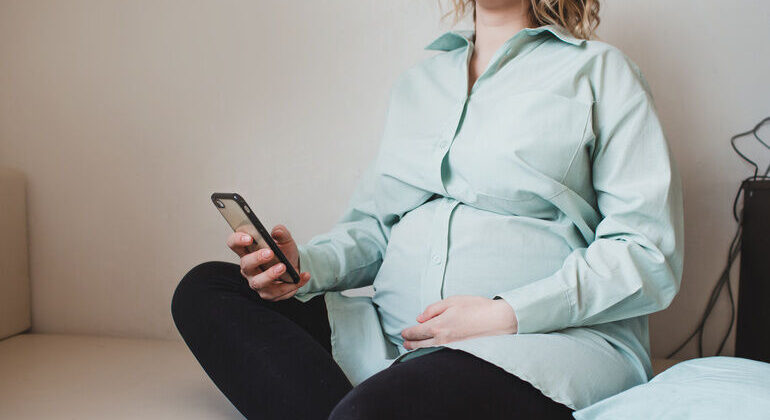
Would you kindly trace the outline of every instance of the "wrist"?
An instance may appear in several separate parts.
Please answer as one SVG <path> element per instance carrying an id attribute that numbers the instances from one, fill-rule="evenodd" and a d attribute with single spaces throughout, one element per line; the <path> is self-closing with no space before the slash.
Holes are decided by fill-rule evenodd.
<path id="1" fill-rule="evenodd" d="M 499 299 L 493 299 L 493 303 L 497 309 L 496 310 L 500 317 L 501 333 L 506 334 L 516 334 L 518 330 L 518 321 L 515 312 L 508 302 L 501 298 Z"/>

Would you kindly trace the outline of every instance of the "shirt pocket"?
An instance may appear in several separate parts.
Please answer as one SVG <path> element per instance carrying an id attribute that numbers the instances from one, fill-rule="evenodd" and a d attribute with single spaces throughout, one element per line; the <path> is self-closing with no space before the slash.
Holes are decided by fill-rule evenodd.
<path id="1" fill-rule="evenodd" d="M 560 185 L 590 130 L 588 130 L 592 109 L 592 105 L 573 99 L 543 91 L 533 91 L 500 98 L 495 100 L 476 141 L 478 153 L 483 154 L 484 167 L 490 178 L 481 183 L 479 193 L 511 200 L 524 200 L 553 193 L 555 187 Z M 539 186 L 548 185 L 547 191 Z"/>

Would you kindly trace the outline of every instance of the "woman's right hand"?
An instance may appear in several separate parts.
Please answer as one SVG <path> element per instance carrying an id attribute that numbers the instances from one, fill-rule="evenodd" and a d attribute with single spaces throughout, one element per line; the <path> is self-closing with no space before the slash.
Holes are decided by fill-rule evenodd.
<path id="1" fill-rule="evenodd" d="M 234 232 L 227 238 L 227 244 L 240 258 L 241 273 L 248 281 L 250 287 L 257 292 L 262 299 L 270 301 L 277 301 L 291 298 L 299 288 L 310 280 L 310 273 L 306 272 L 300 273 L 300 282 L 296 284 L 285 283 L 277 279 L 284 273 L 286 268 L 283 263 L 279 262 L 272 251 L 267 248 L 249 253 L 246 247 L 253 243 L 253 238 L 248 234 L 241 232 Z M 281 250 L 297 272 L 299 272 L 299 255 L 297 246 L 287 228 L 281 224 L 273 228 L 271 234 L 276 244 Z M 263 265 L 270 268 L 262 269 Z"/>

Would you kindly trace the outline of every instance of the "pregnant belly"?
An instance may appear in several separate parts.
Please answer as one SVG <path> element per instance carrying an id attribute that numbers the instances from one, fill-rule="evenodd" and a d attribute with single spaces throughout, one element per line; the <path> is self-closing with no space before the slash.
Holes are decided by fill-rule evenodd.
<path id="1" fill-rule="evenodd" d="M 572 250 L 565 238 L 575 233 L 568 222 L 550 221 L 494 213 L 461 204 L 456 207 L 448 223 L 448 232 L 442 231 L 448 238 L 448 249 L 440 250 L 446 257 L 444 273 L 436 274 L 436 270 L 427 270 L 436 251 L 431 249 L 435 226 L 434 222 L 436 207 L 443 198 L 431 201 L 408 213 L 393 228 L 383 263 L 374 282 L 374 302 L 377 306 L 384 332 L 394 343 L 401 344 L 400 332 L 405 328 L 416 324 L 416 318 L 430 302 L 423 302 L 420 294 L 424 286 L 438 288 L 433 295 L 444 298 L 455 295 L 470 295 L 492 297 L 498 293 L 522 286 L 550 275 L 561 267 L 566 257 Z"/>

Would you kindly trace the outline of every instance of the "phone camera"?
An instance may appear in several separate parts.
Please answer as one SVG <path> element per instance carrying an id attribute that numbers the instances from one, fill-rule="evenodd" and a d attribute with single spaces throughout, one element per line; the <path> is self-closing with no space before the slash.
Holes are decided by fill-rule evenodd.
<path id="1" fill-rule="evenodd" d="M 216 206 L 220 208 L 225 208 L 225 204 L 220 200 L 218 198 L 215 202 Z"/>

